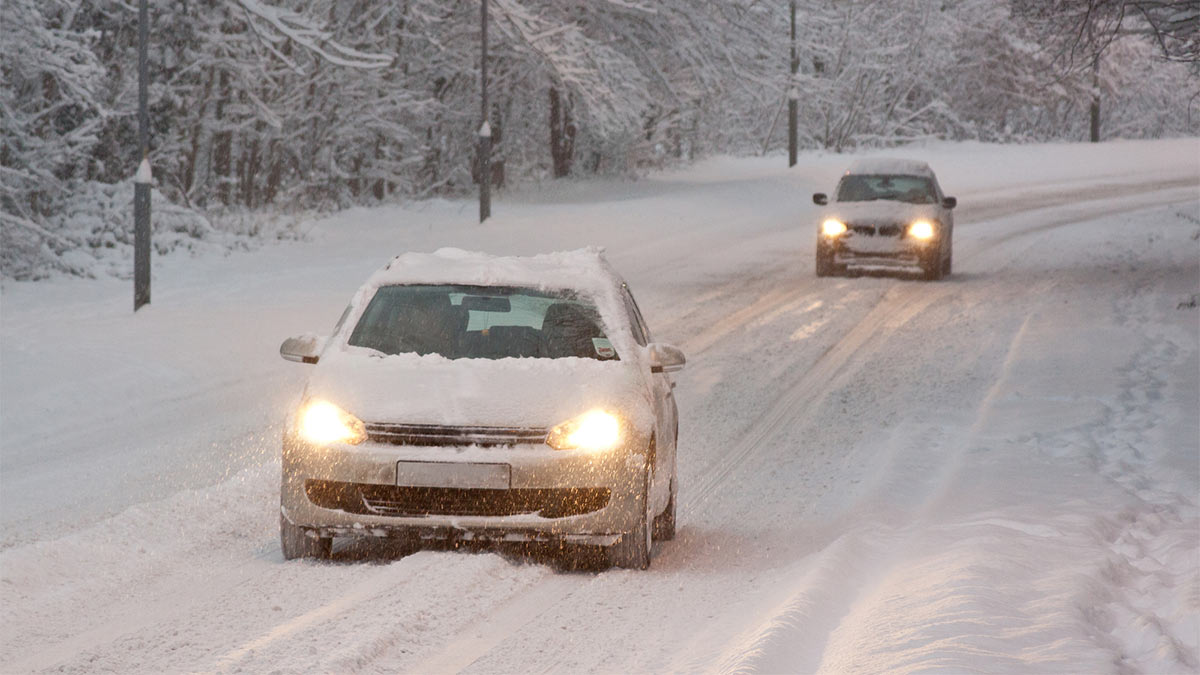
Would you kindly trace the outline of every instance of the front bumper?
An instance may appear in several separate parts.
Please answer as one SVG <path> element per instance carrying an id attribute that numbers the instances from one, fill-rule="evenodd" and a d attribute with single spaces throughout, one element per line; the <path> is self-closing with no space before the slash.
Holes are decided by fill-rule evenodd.
<path id="1" fill-rule="evenodd" d="M 834 264 L 861 268 L 889 270 L 919 270 L 931 256 L 937 256 L 940 249 L 940 239 L 919 240 L 887 236 L 862 236 L 850 232 L 833 240 L 826 238 L 823 244 L 831 249 Z"/>
<path id="2" fill-rule="evenodd" d="M 413 536 L 469 540 L 536 541 L 560 540 L 603 545 L 614 543 L 624 533 L 632 530 L 643 513 L 641 494 L 646 463 L 645 444 L 635 440 L 624 447 L 601 453 L 555 450 L 543 444 L 525 444 L 502 447 L 447 447 L 401 446 L 368 441 L 358 445 L 312 446 L 290 435 L 284 439 L 281 496 L 281 512 L 292 524 L 307 528 L 319 536 Z M 505 473 L 500 467 L 508 467 L 504 483 L 496 480 Z"/>

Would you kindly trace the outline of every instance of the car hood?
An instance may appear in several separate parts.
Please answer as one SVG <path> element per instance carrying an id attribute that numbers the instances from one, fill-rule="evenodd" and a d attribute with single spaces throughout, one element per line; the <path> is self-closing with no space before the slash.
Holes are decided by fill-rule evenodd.
<path id="1" fill-rule="evenodd" d="M 649 428 L 649 394 L 633 362 L 573 358 L 551 359 L 447 359 L 440 356 L 407 354 L 379 356 L 334 347 L 323 354 L 310 379 L 306 396 L 331 401 L 365 422 L 458 425 L 549 427 L 597 407 L 620 412 L 639 428 Z"/>
<path id="2" fill-rule="evenodd" d="M 935 204 L 912 204 L 894 201 L 877 200 L 860 202 L 835 202 L 824 209 L 822 219 L 831 217 L 836 218 L 848 224 L 863 223 L 867 224 L 896 222 L 907 223 L 920 218 L 941 220 L 941 208 Z"/>

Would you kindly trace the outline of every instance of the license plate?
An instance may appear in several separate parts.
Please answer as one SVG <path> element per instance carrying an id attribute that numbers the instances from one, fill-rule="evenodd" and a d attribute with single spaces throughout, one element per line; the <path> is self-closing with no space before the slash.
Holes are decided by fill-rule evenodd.
<path id="1" fill-rule="evenodd" d="M 417 487 L 498 489 L 509 489 L 511 480 L 511 468 L 509 464 L 495 463 L 425 462 L 399 461 L 397 467 L 397 485 Z"/>
<path id="2" fill-rule="evenodd" d="M 861 253 L 898 253 L 905 250 L 899 239 L 893 237 L 879 236 L 869 237 L 855 237 L 847 241 L 847 246 L 851 251 Z"/>

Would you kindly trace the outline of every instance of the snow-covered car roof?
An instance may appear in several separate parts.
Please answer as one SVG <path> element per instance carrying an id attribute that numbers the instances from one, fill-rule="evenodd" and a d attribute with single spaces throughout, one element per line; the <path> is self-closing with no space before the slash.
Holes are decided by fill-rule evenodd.
<path id="1" fill-rule="evenodd" d="M 895 158 L 866 158 L 854 162 L 846 172 L 847 175 L 914 175 L 934 178 L 933 172 L 927 163 L 921 161 Z"/>
<path id="2" fill-rule="evenodd" d="M 493 286 L 518 286 L 545 289 L 572 289 L 596 294 L 619 286 L 624 282 L 605 259 L 603 249 L 591 248 L 527 256 L 499 256 L 453 248 L 443 248 L 431 253 L 407 253 L 399 255 L 369 278 L 364 287 L 373 289 L 381 286 L 405 284 L 447 284 Z"/>

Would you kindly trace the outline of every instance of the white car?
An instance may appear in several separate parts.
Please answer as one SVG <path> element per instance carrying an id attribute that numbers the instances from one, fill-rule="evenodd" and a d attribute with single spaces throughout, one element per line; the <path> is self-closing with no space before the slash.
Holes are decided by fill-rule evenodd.
<path id="1" fill-rule="evenodd" d="M 499 257 L 444 248 L 432 254 L 402 254 L 372 276 L 356 294 L 329 337 L 303 336 L 285 340 L 280 350 L 284 359 L 316 364 L 296 412 L 286 426 L 283 443 L 280 529 L 284 558 L 329 556 L 333 537 L 368 536 L 500 541 L 560 541 L 602 548 L 612 566 L 647 568 L 653 539 L 672 539 L 675 529 L 678 416 L 670 373 L 682 368 L 686 359 L 677 348 L 654 342 L 628 288 L 596 249 L 525 257 Z"/>
<path id="2" fill-rule="evenodd" d="M 944 196 L 933 172 L 925 162 L 894 159 L 868 159 L 854 163 L 839 181 L 833 203 L 822 193 L 813 194 L 814 203 L 825 207 L 819 216 L 816 251 L 816 276 L 844 274 L 850 269 L 909 271 L 919 272 L 926 280 L 938 280 L 952 273 L 953 211 L 957 203 L 956 198 Z"/>

